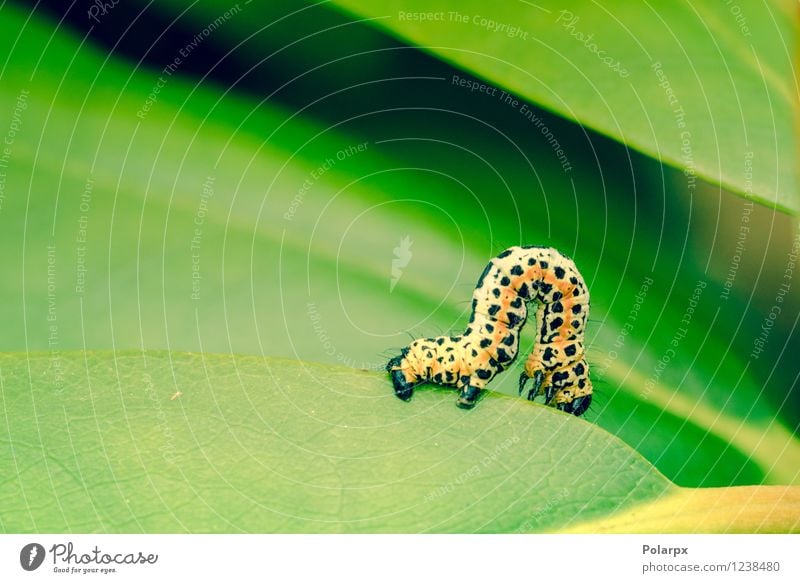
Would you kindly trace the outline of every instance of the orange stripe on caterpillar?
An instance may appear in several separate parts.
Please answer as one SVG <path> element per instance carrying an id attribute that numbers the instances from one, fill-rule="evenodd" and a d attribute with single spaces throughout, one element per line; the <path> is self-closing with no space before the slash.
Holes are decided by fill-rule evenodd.
<path id="1" fill-rule="evenodd" d="M 592 391 L 588 366 L 584 357 L 583 337 L 589 306 L 589 293 L 584 281 L 572 260 L 551 247 L 517 247 L 508 248 L 489 262 L 480 277 L 473 294 L 472 311 L 468 327 L 462 335 L 416 339 L 386 364 L 397 396 L 409 401 L 416 385 L 426 382 L 457 387 L 460 391 L 457 403 L 460 407 L 471 408 L 484 388 L 494 376 L 510 366 L 517 356 L 519 347 L 519 332 L 527 320 L 529 301 L 538 303 L 536 312 L 537 340 L 520 379 L 520 394 L 529 379 L 533 379 L 533 388 L 527 393 L 530 400 L 543 393 L 547 403 L 579 416 L 589 407 Z"/>

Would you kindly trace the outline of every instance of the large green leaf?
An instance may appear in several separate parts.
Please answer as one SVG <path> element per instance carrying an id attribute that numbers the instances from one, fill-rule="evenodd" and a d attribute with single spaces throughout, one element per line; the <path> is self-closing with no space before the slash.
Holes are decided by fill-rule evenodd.
<path id="1" fill-rule="evenodd" d="M 800 93 L 793 72 L 793 52 L 797 39 L 793 3 L 786 1 L 734 4 L 715 1 L 650 3 L 620 1 L 564 3 L 546 1 L 533 4 L 520 0 L 512 2 L 392 0 L 365 3 L 353 0 L 334 0 L 334 3 L 372 21 L 376 25 L 478 75 L 496 85 L 688 172 L 684 188 L 693 194 L 695 174 L 768 205 L 792 211 L 800 210 L 796 161 L 798 156 L 793 120 Z"/>
<path id="2" fill-rule="evenodd" d="M 750 332 L 760 326 L 764 315 L 735 294 L 721 309 L 715 300 L 720 288 L 712 279 L 672 365 L 644 395 L 642 389 L 672 339 L 703 266 L 661 248 L 683 246 L 685 207 L 671 199 L 656 205 L 640 192 L 642 181 L 661 185 L 660 167 L 634 157 L 637 170 L 607 171 L 628 152 L 613 143 L 585 136 L 581 129 L 539 112 L 569 148 L 576 170 L 568 175 L 555 164 L 551 147 L 519 124 L 516 112 L 484 112 L 485 102 L 437 80 L 403 80 L 375 88 L 359 87 L 346 97 L 383 106 L 325 126 L 271 101 L 262 102 L 171 77 L 143 119 L 137 116 L 158 80 L 158 70 L 135 70 L 39 20 L 5 7 L 0 25 L 6 62 L 0 87 L 0 111 L 13 111 L 23 88 L 29 92 L 4 185 L 7 195 L 0 216 L 0 242 L 8 252 L 2 284 L 3 350 L 52 350 L 54 367 L 62 350 L 137 347 L 297 356 L 364 368 L 381 369 L 390 349 L 408 342 L 404 330 L 425 334 L 464 327 L 471 288 L 486 260 L 505 246 L 521 242 L 550 243 L 575 256 L 593 290 L 593 320 L 589 331 L 598 387 L 596 405 L 587 418 L 623 439 L 681 486 L 796 482 L 799 444 L 762 390 L 767 381 L 784 390 L 792 383 L 791 366 L 756 375 L 745 359 Z M 625 322 L 644 276 L 656 278 L 623 349 L 608 367 L 604 363 Z M 415 254 L 395 288 L 391 288 L 392 249 L 408 234 Z M 204 191 L 213 181 L 199 240 L 200 294 L 193 300 L 194 240 Z M 497 392 L 514 392 L 512 370 L 491 386 Z M 312 185 L 295 205 L 293 200 L 308 179 Z M 329 170 L 317 171 L 329 158 L 338 160 Z M 365 142 L 367 148 L 350 156 L 352 146 Z M 79 289 L 79 264 L 88 269 Z M 667 226 L 654 238 L 652 224 Z M 331 109 L 346 101 L 336 94 Z M 772 342 L 781 343 L 778 323 Z"/>
<path id="3" fill-rule="evenodd" d="M 593 424 L 526 401 L 490 394 L 470 413 L 455 407 L 453 390 L 420 388 L 410 404 L 394 398 L 382 374 L 291 360 L 223 355 L 128 351 L 60 354 L 57 377 L 49 354 L 0 354 L 3 414 L 0 418 L 0 530 L 9 532 L 531 532 L 575 528 L 590 520 L 622 520 L 645 504 L 672 504 L 686 497 L 634 451 Z M 799 489 L 775 491 L 768 488 L 749 493 L 772 500 L 772 515 L 751 516 L 732 503 L 716 510 L 714 523 L 694 525 L 693 531 L 789 531 L 796 527 L 796 516 L 775 511 L 786 496 L 789 509 Z M 708 489 L 706 503 L 731 494 Z"/>
<path id="4" fill-rule="evenodd" d="M 15 532 L 173 532 L 177 531 L 254 532 L 490 532 L 540 529 L 574 523 L 577 517 L 599 517 L 635 503 L 655 498 L 672 489 L 669 482 L 629 447 L 593 425 L 519 399 L 492 396 L 468 414 L 457 408 L 451 390 L 420 390 L 410 405 L 394 398 L 383 375 L 287 360 L 161 352 L 91 353 L 62 354 L 60 383 L 54 378 L 51 358 L 45 354 L 0 356 L 5 414 L 1 423 L 0 530 Z"/>

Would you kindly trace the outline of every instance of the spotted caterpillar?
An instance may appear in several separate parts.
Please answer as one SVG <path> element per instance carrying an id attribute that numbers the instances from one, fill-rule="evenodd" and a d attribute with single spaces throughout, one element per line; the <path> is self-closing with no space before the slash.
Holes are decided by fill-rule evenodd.
<path id="1" fill-rule="evenodd" d="M 538 304 L 536 312 L 537 338 L 519 380 L 519 393 L 522 394 L 529 379 L 534 382 L 526 397 L 531 400 L 543 392 L 546 404 L 577 416 L 588 410 L 592 397 L 592 385 L 585 356 L 584 331 L 589 309 L 589 292 L 574 262 L 553 248 L 533 246 L 515 246 L 504 251 L 490 261 L 479 278 L 472 300 L 472 314 L 464 334 L 414 340 L 386 365 L 397 397 L 409 401 L 416 385 L 427 382 L 460 388 L 457 406 L 468 409 L 474 406 L 480 393 L 494 376 L 508 367 L 518 355 L 519 333 L 527 318 L 527 302 L 534 301 Z"/>

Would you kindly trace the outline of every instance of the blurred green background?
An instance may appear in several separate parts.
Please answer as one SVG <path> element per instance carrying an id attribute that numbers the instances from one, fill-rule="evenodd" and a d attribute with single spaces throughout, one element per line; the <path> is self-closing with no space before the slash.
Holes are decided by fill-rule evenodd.
<path id="1" fill-rule="evenodd" d="M 84 7 L 14 2 L 2 6 L 0 108 L 7 127 L 19 112 L 0 208 L 0 238 L 6 269 L 2 284 L 0 351 L 13 352 L 143 348 L 284 356 L 377 371 L 411 337 L 461 331 L 466 324 L 473 285 L 487 260 L 512 244 L 550 245 L 573 257 L 590 286 L 593 302 L 587 341 L 597 396 L 585 418 L 624 440 L 679 486 L 716 486 L 798 482 L 800 396 L 797 390 L 800 304 L 795 284 L 781 300 L 779 317 L 770 320 L 798 235 L 796 219 L 784 209 L 798 194 L 786 184 L 778 207 L 752 202 L 716 184 L 694 177 L 593 130 L 593 120 L 565 118 L 495 82 L 483 93 L 459 85 L 453 78 L 486 83 L 476 72 L 406 42 L 332 4 L 270 3 L 269 7 L 215 2 L 121 3 L 93 20 Z M 781 151 L 740 166 L 760 184 L 772 184 L 794 154 Z M 394 251 L 405 237 L 411 241 L 409 262 L 393 284 Z M 491 390 L 514 394 L 519 364 L 491 384 Z M 724 116 L 710 142 L 729 143 Z M 769 331 L 763 353 L 752 355 L 766 321 Z M 206 36 L 201 32 L 228 10 L 234 12 Z M 565 167 L 547 134 L 556 139 L 569 164 Z M 750 230 L 737 252 L 743 216 Z M 174 72 L 164 68 L 188 50 Z M 791 120 L 780 118 L 775 125 L 791 128 Z M 585 58 L 584 47 L 566 44 Z M 689 114 L 693 99 L 682 93 Z M 522 351 L 532 345 L 528 329 Z"/>

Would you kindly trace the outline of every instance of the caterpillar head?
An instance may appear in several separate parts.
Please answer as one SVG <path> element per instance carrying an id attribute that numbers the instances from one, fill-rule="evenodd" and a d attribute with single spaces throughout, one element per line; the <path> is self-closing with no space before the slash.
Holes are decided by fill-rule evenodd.
<path id="1" fill-rule="evenodd" d="M 404 361 L 408 352 L 408 348 L 403 348 L 400 354 L 390 359 L 387 364 L 386 369 L 392 381 L 395 393 L 397 397 L 404 401 L 409 401 L 413 395 L 414 385 L 406 380 L 406 375 L 404 371 Z"/>

